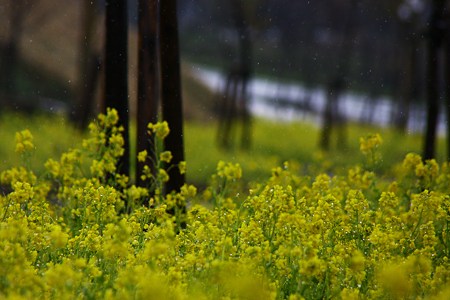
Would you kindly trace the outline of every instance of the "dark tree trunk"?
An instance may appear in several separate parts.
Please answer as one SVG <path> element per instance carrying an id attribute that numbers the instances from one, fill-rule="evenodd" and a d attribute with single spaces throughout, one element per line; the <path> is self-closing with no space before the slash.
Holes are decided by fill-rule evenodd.
<path id="1" fill-rule="evenodd" d="M 79 128 L 85 128 L 88 124 L 93 112 L 93 106 L 97 82 L 100 69 L 100 59 L 99 55 L 95 54 L 93 48 L 93 37 L 96 25 L 98 11 L 97 0 L 83 0 L 82 9 L 82 27 L 80 38 L 79 71 L 78 94 L 72 114 L 72 119 Z"/>
<path id="2" fill-rule="evenodd" d="M 446 127 L 447 135 L 447 161 L 450 161 L 450 11 L 447 11 L 446 22 L 445 49 L 444 47 L 445 55 L 445 72 L 444 76 L 445 76 L 444 82 L 445 86 L 446 107 L 447 129 Z M 450 7 L 450 3 L 449 5 L 446 7 Z"/>
<path id="3" fill-rule="evenodd" d="M 343 143 L 344 137 L 340 127 L 342 125 L 341 123 L 339 109 L 339 100 L 342 91 L 344 87 L 344 83 L 341 79 L 337 79 L 330 83 L 328 89 L 328 93 L 326 102 L 323 114 L 323 121 L 320 142 L 320 148 L 323 150 L 328 151 L 330 148 L 331 132 L 333 127 L 339 130 L 338 142 L 338 146 L 345 146 L 339 143 L 339 142 Z"/>
<path id="4" fill-rule="evenodd" d="M 219 124 L 217 138 L 218 145 L 223 148 L 228 149 L 231 145 L 231 141 L 233 138 L 233 132 L 232 132 L 234 120 L 236 118 L 237 110 L 237 91 L 239 79 L 239 70 L 231 70 L 228 72 L 223 93 L 219 96 L 221 97 L 218 109 L 219 116 Z"/>
<path id="5" fill-rule="evenodd" d="M 328 151 L 330 148 L 330 141 L 331 131 L 333 124 L 333 116 L 331 108 L 334 101 L 336 100 L 331 100 L 336 98 L 335 96 L 331 95 L 329 90 L 328 93 L 327 98 L 323 114 L 323 121 L 320 140 L 320 148 L 323 150 Z"/>
<path id="6" fill-rule="evenodd" d="M 153 174 L 156 175 L 155 165 L 156 157 L 155 138 L 147 135 L 147 127 L 148 123 L 156 123 L 158 120 L 158 82 L 157 46 L 158 4 L 158 0 L 140 0 L 138 4 L 139 27 L 138 48 L 138 90 L 137 113 L 137 141 L 136 154 L 146 149 L 150 158 L 145 162 L 137 162 L 136 173 L 136 183 L 141 186 L 145 183 L 140 178 L 145 164 L 150 165 Z"/>
<path id="7" fill-rule="evenodd" d="M 342 29 L 342 35 L 341 42 L 335 45 L 336 51 L 335 50 L 336 55 L 335 59 L 336 67 L 335 72 L 330 74 L 329 83 L 329 92 L 326 101 L 325 107 L 323 111 L 323 119 L 321 137 L 319 143 L 319 147 L 324 150 L 329 150 L 332 131 L 337 129 L 337 144 L 339 148 L 344 148 L 346 144 L 345 123 L 346 123 L 345 116 L 340 113 L 339 108 L 339 103 L 341 94 L 345 90 L 347 83 L 346 77 L 348 77 L 350 70 L 350 58 L 354 52 L 354 41 L 357 31 L 355 15 L 357 8 L 357 4 L 356 0 L 352 0 L 348 5 L 346 19 L 342 20 L 343 24 Z"/>
<path id="8" fill-rule="evenodd" d="M 127 19 L 127 0 L 106 0 L 106 34 L 105 57 L 105 97 L 104 104 L 106 108 L 114 108 L 118 111 L 120 124 L 124 129 L 123 135 L 124 139 L 124 154 L 118 164 L 118 172 L 121 174 L 129 175 L 129 126 L 129 120 L 128 93 L 127 60 L 127 40 L 128 36 Z"/>
<path id="9" fill-rule="evenodd" d="M 438 116 L 439 109 L 438 106 L 438 93 L 437 88 L 438 88 L 436 72 L 437 72 L 437 61 L 436 50 L 434 46 L 429 43 L 428 52 L 428 56 L 427 60 L 428 64 L 427 69 L 427 116 L 425 134 L 424 146 L 423 159 L 430 159 L 435 157 L 435 150 Z"/>
<path id="10" fill-rule="evenodd" d="M 436 141 L 439 107 L 438 96 L 439 98 L 438 69 L 438 53 L 442 38 L 439 26 L 444 2 L 443 0 L 434 0 L 433 3 L 432 12 L 429 23 L 427 58 L 427 79 L 426 83 L 427 95 L 427 116 L 425 133 L 423 159 L 430 159 L 435 157 L 436 147 Z"/>
<path id="11" fill-rule="evenodd" d="M 395 126 L 400 132 L 404 133 L 406 132 L 409 119 L 409 112 L 412 101 L 417 93 L 417 88 L 415 83 L 417 68 L 417 60 L 416 49 L 418 45 L 416 37 L 412 33 L 408 33 L 409 39 L 404 45 L 404 50 L 401 50 L 406 52 L 406 55 L 403 55 L 403 53 L 399 53 L 401 60 L 402 65 L 399 67 L 403 68 L 404 73 L 400 81 L 401 83 L 400 100 L 398 104 L 397 109 L 395 121 Z M 408 29 L 404 29 L 403 32 L 404 32 Z"/>
<path id="12" fill-rule="evenodd" d="M 237 94 L 239 116 L 242 121 L 241 147 L 244 149 L 249 149 L 251 144 L 251 120 L 248 105 L 248 85 L 252 72 L 252 47 L 250 33 L 250 29 L 244 15 L 244 10 L 242 1 L 234 0 L 232 2 L 233 17 L 238 36 L 239 43 L 238 48 L 239 46 L 240 84 L 239 88 L 241 92 Z"/>
<path id="13" fill-rule="evenodd" d="M 252 61 L 250 32 L 248 24 L 244 15 L 244 10 L 243 5 L 241 0 L 232 0 L 231 2 L 232 16 L 234 23 L 238 36 L 238 51 L 239 59 L 238 61 L 245 76 L 251 74 L 246 74 L 251 72 Z"/>
<path id="14" fill-rule="evenodd" d="M 162 111 L 163 119 L 169 123 L 170 131 L 169 135 L 165 138 L 165 150 L 171 151 L 173 156 L 172 164 L 179 164 L 184 158 L 183 124 L 180 70 L 179 52 L 178 29 L 176 0 L 165 0 L 160 2 L 160 58 L 161 80 L 161 93 Z M 185 182 L 185 175 L 180 173 L 178 168 L 171 168 L 168 173 L 170 178 L 165 187 L 167 193 L 174 191 L 179 191 Z"/>
<path id="15" fill-rule="evenodd" d="M 227 72 L 227 78 L 220 105 L 219 112 L 218 143 L 220 147 L 228 148 L 232 145 L 233 131 L 239 121 L 242 123 L 242 132 L 240 144 L 242 149 L 248 149 L 251 145 L 251 115 L 248 106 L 248 84 L 252 74 L 252 46 L 249 26 L 245 18 L 243 4 L 241 0 L 233 0 L 230 2 L 231 14 L 238 39 L 237 50 L 238 57 Z"/>

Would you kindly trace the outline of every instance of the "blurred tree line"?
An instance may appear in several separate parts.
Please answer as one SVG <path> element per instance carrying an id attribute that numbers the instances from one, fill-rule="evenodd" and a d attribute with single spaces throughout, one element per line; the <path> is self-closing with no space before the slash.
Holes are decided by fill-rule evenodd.
<path id="1" fill-rule="evenodd" d="M 374 108 L 376 99 L 386 95 L 393 100 L 395 109 L 390 117 L 392 125 L 401 131 L 406 132 L 412 106 L 426 105 L 427 115 L 423 154 L 425 158 L 434 157 L 439 112 L 444 111 L 450 116 L 450 103 L 443 100 L 450 97 L 449 52 L 449 0 L 383 0 L 377 1 L 359 0 L 300 1 L 278 0 L 240 1 L 250 35 L 251 45 L 249 60 L 253 73 L 274 78 L 299 81 L 308 86 L 314 87 L 321 86 L 326 90 L 326 104 L 323 112 L 322 131 L 320 145 L 324 150 L 330 147 L 332 130 L 337 129 L 338 145 L 345 145 L 345 120 L 339 109 L 339 100 L 346 89 L 367 95 L 362 116 L 365 122 L 378 113 Z M 236 29 L 233 17 L 234 1 L 204 0 L 180 0 L 183 53 L 191 60 L 227 70 L 242 56 L 241 44 L 243 37 Z M 450 158 L 450 142 L 448 142 L 448 154 Z"/>
<path id="2" fill-rule="evenodd" d="M 405 2 L 398 0 L 363 1 L 347 0 L 312 1 L 264 0 L 243 1 L 246 20 L 252 35 L 254 54 L 253 64 L 256 72 L 270 76 L 300 80 L 310 86 L 328 82 L 328 74 L 338 68 L 347 68 L 346 76 L 353 89 L 362 90 L 373 90 L 379 93 L 394 92 L 400 79 L 398 71 L 402 65 L 398 53 L 407 53 L 408 43 L 412 38 L 407 32 L 419 39 L 424 39 L 425 20 L 418 20 L 420 12 L 399 13 Z M 235 45 L 239 40 L 234 33 L 233 19 L 230 12 L 233 8 L 232 1 L 226 3 L 216 0 L 181 0 L 180 9 L 183 50 L 185 55 L 198 61 L 216 65 L 229 65 L 237 56 Z M 337 47 L 345 49 L 348 67 L 336 62 L 342 54 L 337 51 Z"/>

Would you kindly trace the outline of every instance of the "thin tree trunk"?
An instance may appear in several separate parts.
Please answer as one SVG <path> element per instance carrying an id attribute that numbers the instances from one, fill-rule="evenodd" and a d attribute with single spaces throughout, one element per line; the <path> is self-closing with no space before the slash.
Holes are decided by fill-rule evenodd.
<path id="1" fill-rule="evenodd" d="M 127 50 L 128 27 L 127 18 L 127 0 L 106 0 L 106 35 L 105 58 L 105 107 L 114 108 L 118 111 L 120 124 L 124 129 L 123 135 L 124 139 L 124 154 L 118 164 L 117 170 L 121 174 L 129 175 L 129 126 L 129 118 L 128 95 Z"/>
<path id="2" fill-rule="evenodd" d="M 161 95 L 163 119 L 169 123 L 170 131 L 169 135 L 165 138 L 165 150 L 171 151 L 173 156 L 172 164 L 178 164 L 184 160 L 183 125 L 183 118 L 180 70 L 179 52 L 178 29 L 176 0 L 165 0 L 160 2 L 160 43 Z M 168 173 L 170 178 L 165 187 L 167 193 L 174 191 L 179 191 L 185 182 L 185 175 L 180 173 L 178 168 L 171 168 Z"/>
<path id="3" fill-rule="evenodd" d="M 448 14 L 447 19 L 446 38 L 444 52 L 445 50 L 445 72 L 444 76 L 445 76 L 444 82 L 445 86 L 446 108 L 447 128 L 446 127 L 447 133 L 447 161 L 450 161 L 450 19 Z"/>
<path id="4" fill-rule="evenodd" d="M 427 115 L 425 135 L 424 148 L 423 159 L 430 159 L 435 157 L 435 149 L 437 128 L 438 116 L 438 93 L 437 70 L 437 51 L 436 46 L 429 42 L 428 52 L 428 56 L 427 61 L 428 61 L 427 72 Z"/>
<path id="5" fill-rule="evenodd" d="M 241 110 L 242 126 L 241 145 L 242 149 L 246 150 L 250 149 L 251 145 L 251 130 L 252 120 L 250 111 L 248 107 L 248 84 L 249 80 L 248 76 L 244 76 L 242 80 L 242 98 L 243 96 L 242 104 L 243 106 Z"/>
<path id="6" fill-rule="evenodd" d="M 434 0 L 432 9 L 433 9 L 429 24 L 429 34 L 428 41 L 427 62 L 427 116 L 423 157 L 425 159 L 430 159 L 435 157 L 436 147 L 436 140 L 438 119 L 439 107 L 438 99 L 439 95 L 438 74 L 437 72 L 438 68 L 438 51 L 441 37 L 438 25 L 442 11 L 444 1 L 440 0 Z"/>
<path id="7" fill-rule="evenodd" d="M 140 0 L 138 4 L 139 26 L 138 72 L 138 90 L 137 113 L 137 141 L 136 154 L 146 149 L 150 158 L 145 162 L 137 162 L 136 173 L 136 183 L 142 186 L 145 182 L 140 178 L 145 164 L 150 165 L 153 174 L 156 175 L 155 163 L 156 159 L 156 155 L 155 140 L 153 136 L 148 136 L 147 131 L 147 127 L 148 123 L 156 123 L 158 120 L 158 85 L 157 42 L 158 8 L 158 0 Z"/>
<path id="8" fill-rule="evenodd" d="M 321 149 L 327 151 L 330 149 L 331 139 L 331 132 L 333 128 L 338 129 L 337 127 L 341 126 L 339 118 L 338 105 L 339 105 L 338 101 L 341 96 L 342 89 L 344 88 L 342 80 L 337 79 L 330 83 L 327 92 L 327 98 L 323 114 L 323 123 L 321 132 L 320 143 L 319 145 Z M 342 132 L 340 137 L 344 137 Z M 338 145 L 340 140 L 338 137 Z M 343 128 L 339 128 L 339 131 Z"/>
<path id="9" fill-rule="evenodd" d="M 228 71 L 226 78 L 224 88 L 220 97 L 220 101 L 218 109 L 218 114 L 219 124 L 218 128 L 217 137 L 218 146 L 228 150 L 232 145 L 233 135 L 232 131 L 234 123 L 236 118 L 237 112 L 237 87 L 239 83 L 239 79 L 240 75 L 239 67 L 238 65 L 235 69 L 234 66 Z"/>
<path id="10" fill-rule="evenodd" d="M 232 15 L 238 35 L 238 47 L 239 55 L 237 80 L 236 84 L 240 86 L 239 91 L 236 95 L 237 105 L 238 105 L 237 110 L 240 115 L 238 119 L 241 119 L 242 125 L 241 148 L 245 149 L 249 149 L 251 145 L 251 117 L 248 105 L 248 83 L 252 75 L 252 46 L 249 26 L 244 15 L 244 9 L 242 1 L 236 0 L 231 1 L 232 9 Z"/>
<path id="11" fill-rule="evenodd" d="M 356 29 L 357 27 L 355 15 L 357 8 L 357 0 L 353 0 L 349 3 L 347 19 L 343 20 L 342 37 L 341 43 L 336 46 L 336 69 L 334 74 L 330 74 L 329 84 L 331 92 L 326 99 L 327 103 L 323 113 L 323 123 L 321 137 L 319 144 L 322 150 L 328 150 L 331 144 L 330 140 L 333 129 L 335 130 L 340 126 L 339 131 L 343 131 L 337 136 L 338 139 L 337 144 L 342 146 L 346 145 L 346 141 L 340 139 L 346 136 L 344 127 L 346 122 L 345 117 L 339 110 L 339 104 L 341 93 L 345 90 L 347 83 L 345 78 L 350 74 L 350 57 L 354 54 L 355 48 L 353 41 L 356 36 Z"/>
<path id="12" fill-rule="evenodd" d="M 407 54 L 401 60 L 402 64 L 401 66 L 404 71 L 404 78 L 405 79 L 401 80 L 402 84 L 401 88 L 400 101 L 397 107 L 396 117 L 395 122 L 396 127 L 400 132 L 405 133 L 407 129 L 409 119 L 409 115 L 410 105 L 416 94 L 416 90 L 415 81 L 417 69 L 417 59 L 416 55 L 417 39 L 409 32 L 409 41 L 406 43 L 404 43 L 404 50 Z M 403 56 L 403 53 L 399 53 L 400 56 Z M 406 30 L 405 28 L 403 32 Z"/>

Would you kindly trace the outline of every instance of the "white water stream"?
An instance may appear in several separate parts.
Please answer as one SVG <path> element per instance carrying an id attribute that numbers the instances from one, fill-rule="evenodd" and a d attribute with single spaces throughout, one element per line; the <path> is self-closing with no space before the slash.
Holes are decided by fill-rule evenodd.
<path id="1" fill-rule="evenodd" d="M 286 121 L 303 120 L 320 126 L 322 112 L 325 106 L 326 96 L 324 88 L 306 88 L 298 83 L 285 83 L 256 77 L 251 80 L 248 90 L 250 100 L 249 104 L 250 110 L 253 115 L 279 121 Z M 368 120 L 362 115 L 371 113 L 370 122 L 383 127 L 390 126 L 393 113 L 395 108 L 393 102 L 387 97 L 380 97 L 373 99 L 369 102 L 368 96 L 347 91 L 341 97 L 339 101 L 339 110 L 345 116 L 347 120 L 358 122 L 362 120 Z M 195 65 L 191 70 L 194 75 L 198 79 L 211 89 L 215 91 L 222 91 L 226 80 L 223 73 L 213 69 Z M 410 108 L 410 116 L 408 124 L 408 132 L 421 132 L 425 127 L 425 121 L 426 113 L 424 107 L 414 106 Z M 438 131 L 441 135 L 445 133 L 445 119 L 441 113 Z M 309 106 L 309 111 L 296 109 L 296 106 L 300 107 L 303 104 Z M 364 105 L 370 105 L 369 109 Z"/>

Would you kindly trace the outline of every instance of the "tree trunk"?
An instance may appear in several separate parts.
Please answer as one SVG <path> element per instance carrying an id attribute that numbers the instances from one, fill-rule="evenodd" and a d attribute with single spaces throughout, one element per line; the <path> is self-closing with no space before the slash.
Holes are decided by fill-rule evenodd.
<path id="1" fill-rule="evenodd" d="M 138 48 L 138 84 L 137 119 L 137 141 L 136 154 L 146 149 L 150 158 L 145 162 L 137 162 L 136 173 L 136 183 L 142 187 L 145 182 L 140 178 L 145 164 L 150 165 L 153 174 L 156 175 L 155 163 L 156 159 L 156 155 L 155 140 L 153 136 L 148 136 L 147 131 L 147 127 L 148 123 L 156 123 L 158 120 L 158 79 L 157 48 L 158 0 L 140 0 L 138 4 L 139 27 Z"/>
<path id="2" fill-rule="evenodd" d="M 338 133 L 341 134 L 338 136 L 338 146 L 343 146 L 346 144 L 339 145 L 341 143 L 345 142 L 339 138 L 344 138 L 344 133 L 340 131 L 342 130 L 340 122 L 339 105 L 339 99 L 341 96 L 342 91 L 344 87 L 344 82 L 338 79 L 330 82 L 327 91 L 327 95 L 326 102 L 323 114 L 323 121 L 319 146 L 323 150 L 328 151 L 330 147 L 331 134 L 332 128 L 339 129 Z"/>
<path id="3" fill-rule="evenodd" d="M 129 175 L 129 126 L 129 119 L 128 94 L 127 59 L 127 40 L 128 36 L 127 9 L 127 0 L 106 0 L 106 34 L 105 57 L 105 108 L 114 108 L 118 111 L 120 124 L 124 129 L 123 135 L 124 139 L 124 154 L 118 164 L 117 170 L 120 174 Z"/>
<path id="4" fill-rule="evenodd" d="M 444 1 L 440 0 L 434 0 L 433 2 L 432 13 L 430 17 L 429 26 L 428 46 L 427 57 L 427 80 L 426 84 L 427 94 L 427 116 L 425 133 L 423 159 L 430 159 L 435 157 L 436 147 L 436 140 L 438 120 L 439 106 L 438 99 L 439 95 L 438 72 L 438 52 L 441 41 L 441 33 L 438 26 L 441 19 L 441 15 Z"/>
<path id="5" fill-rule="evenodd" d="M 185 160 L 184 159 L 183 126 L 183 118 L 180 70 L 179 52 L 178 29 L 176 0 L 165 0 L 160 2 L 160 58 L 161 80 L 161 95 L 163 119 L 169 123 L 170 131 L 169 135 L 165 138 L 165 150 L 171 151 L 173 156 L 172 163 L 176 165 Z M 180 173 L 178 168 L 171 168 L 168 173 L 170 178 L 165 187 L 167 193 L 174 191 L 179 191 L 185 182 L 185 175 Z"/>
<path id="6" fill-rule="evenodd" d="M 248 83 L 252 75 L 252 46 L 249 26 L 244 14 L 243 2 L 239 0 L 234 0 L 231 2 L 232 8 L 232 15 L 238 36 L 238 40 L 239 62 L 238 60 L 240 74 L 238 74 L 239 82 L 236 84 L 240 84 L 240 92 L 237 93 L 237 109 L 242 125 L 241 148 L 246 149 L 250 148 L 251 142 L 251 118 L 248 106 Z"/>
<path id="7" fill-rule="evenodd" d="M 444 82 L 445 86 L 446 108 L 447 128 L 446 127 L 447 135 L 447 161 L 450 161 L 450 15 L 447 15 L 445 48 L 444 47 L 445 55 L 445 72 L 444 76 L 445 76 Z"/>
<path id="8" fill-rule="evenodd" d="M 227 149 L 231 147 L 231 142 L 234 136 L 232 132 L 234 122 L 236 117 L 237 111 L 237 87 L 239 83 L 239 71 L 232 68 L 228 73 L 225 83 L 224 89 L 222 94 L 220 100 L 218 111 L 219 124 L 217 137 L 218 145 L 223 148 Z"/>
<path id="9" fill-rule="evenodd" d="M 228 71 L 226 83 L 222 99 L 222 106 L 227 109 L 219 111 L 219 123 L 218 132 L 219 144 L 221 147 L 228 148 L 232 145 L 233 136 L 232 131 L 238 125 L 237 122 L 242 122 L 242 129 L 240 145 L 242 149 L 246 149 L 250 148 L 251 142 L 251 115 L 248 106 L 248 85 L 252 72 L 252 46 L 251 42 L 250 29 L 244 14 L 243 2 L 240 0 L 232 0 L 230 3 L 231 14 L 236 32 L 238 41 L 237 48 L 237 57 L 236 61 L 232 63 L 231 67 Z"/>
<path id="10" fill-rule="evenodd" d="M 405 51 L 407 55 L 404 55 L 404 53 L 399 53 L 400 58 L 401 62 L 401 68 L 403 68 L 404 74 L 404 78 L 400 81 L 401 83 L 400 100 L 397 106 L 397 110 L 396 114 L 395 125 L 400 132 L 405 133 L 407 129 L 409 118 L 409 112 L 412 100 L 413 100 L 417 92 L 416 84 L 415 83 L 417 68 L 417 60 L 416 49 L 418 45 L 416 37 L 412 33 L 408 32 L 409 37 L 409 41 L 403 44 L 404 48 L 402 52 Z M 402 32 L 404 32 L 408 29 L 404 28 Z M 407 25 L 412 26 L 411 23 Z"/>
<path id="11" fill-rule="evenodd" d="M 355 49 L 353 41 L 357 34 L 357 27 L 355 15 L 357 8 L 357 0 L 352 0 L 348 3 L 346 19 L 342 20 L 343 23 L 341 31 L 342 35 L 341 41 L 335 45 L 336 49 L 335 51 L 336 55 L 335 59 L 336 67 L 335 71 L 331 73 L 330 72 L 329 85 L 329 94 L 326 100 L 325 108 L 323 111 L 323 125 L 321 131 L 321 137 L 319 143 L 319 147 L 323 150 L 328 150 L 331 144 L 330 140 L 333 129 L 337 131 L 337 146 L 344 148 L 347 142 L 342 139 L 346 137 L 345 130 L 345 116 L 340 113 L 339 108 L 340 95 L 344 92 L 348 83 L 346 82 L 350 72 L 350 58 L 353 54 Z"/>

